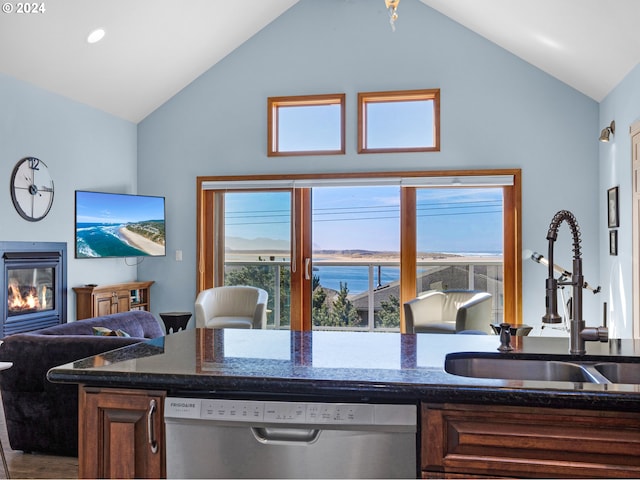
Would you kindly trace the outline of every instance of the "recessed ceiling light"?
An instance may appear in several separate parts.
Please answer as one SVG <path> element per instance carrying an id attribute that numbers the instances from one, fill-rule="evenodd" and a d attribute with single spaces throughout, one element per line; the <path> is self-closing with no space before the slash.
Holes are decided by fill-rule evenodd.
<path id="1" fill-rule="evenodd" d="M 98 42 L 104 38 L 106 31 L 102 28 L 98 28 L 92 31 L 91 31 L 87 37 L 87 42 L 91 44 L 97 43 Z"/>

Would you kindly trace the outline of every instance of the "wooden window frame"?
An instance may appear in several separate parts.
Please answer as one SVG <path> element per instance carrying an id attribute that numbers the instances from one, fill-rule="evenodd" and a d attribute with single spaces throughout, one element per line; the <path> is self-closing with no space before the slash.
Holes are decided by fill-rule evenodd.
<path id="1" fill-rule="evenodd" d="M 346 118 L 345 110 L 346 94 L 322 94 L 320 95 L 290 96 L 276 97 L 268 97 L 267 102 L 267 157 L 274 157 L 297 156 L 318 155 L 336 155 L 345 154 Z M 278 141 L 279 137 L 278 124 L 278 108 L 283 107 L 308 106 L 319 106 L 322 105 L 340 105 L 340 147 L 335 150 L 312 150 L 290 151 L 282 152 L 278 150 Z"/>
<path id="2" fill-rule="evenodd" d="M 358 153 L 423 152 L 435 152 L 440 151 L 440 89 L 424 89 L 418 90 L 375 92 L 358 92 Z M 433 134 L 434 138 L 434 142 L 433 146 L 413 147 L 368 148 L 366 144 L 367 105 L 371 103 L 406 102 L 409 101 L 434 101 L 434 129 Z"/>
<path id="3" fill-rule="evenodd" d="M 221 273 L 224 267 L 224 255 L 222 247 L 215 242 L 215 223 L 223 198 L 215 199 L 220 190 L 207 190 L 204 185 L 208 182 L 265 181 L 331 179 L 349 179 L 403 177 L 450 177 L 512 175 L 513 185 L 503 187 L 503 287 L 504 299 L 503 314 L 505 320 L 514 325 L 522 324 L 522 224 L 521 169 L 498 169 L 494 170 L 415 171 L 319 174 L 303 174 L 197 177 L 197 266 L 197 292 L 223 283 Z M 308 219 L 302 219 L 300 212 L 311 209 L 309 188 L 294 189 L 293 197 L 296 227 L 294 231 L 297 237 L 292 244 L 298 246 L 299 254 L 294 255 L 295 264 L 291 274 L 291 329 L 305 331 L 312 329 L 310 296 L 312 279 L 305 277 L 305 258 L 311 258 L 311 241 Z M 401 250 L 400 305 L 416 297 L 416 253 L 415 187 L 403 187 L 401 191 Z M 401 319 L 401 333 L 406 333 L 403 309 L 400 309 Z"/>

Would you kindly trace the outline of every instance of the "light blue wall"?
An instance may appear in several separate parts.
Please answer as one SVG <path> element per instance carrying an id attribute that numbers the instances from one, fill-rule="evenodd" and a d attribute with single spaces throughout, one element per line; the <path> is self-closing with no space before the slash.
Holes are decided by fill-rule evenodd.
<path id="1" fill-rule="evenodd" d="M 167 196 L 168 257 L 146 260 L 139 268 L 139 279 L 155 279 L 153 311 L 193 310 L 196 280 L 196 176 L 231 174 L 505 168 L 523 169 L 523 248 L 546 253 L 546 234 L 550 220 L 559 209 L 569 209 L 576 215 L 582 229 L 585 278 L 591 283 L 598 283 L 601 224 L 597 214 L 601 205 L 597 139 L 600 126 L 597 103 L 415 0 L 403 0 L 395 33 L 391 31 L 384 3 L 370 0 L 302 0 L 139 124 L 138 133 L 138 192 Z M 441 153 L 362 155 L 356 153 L 356 92 L 429 88 L 441 88 Z M 347 154 L 342 156 L 282 158 L 266 158 L 266 101 L 269 96 L 330 93 L 347 94 Z M 525 322 L 536 325 L 544 311 L 544 280 L 547 269 L 530 261 L 525 261 L 523 280 Z M 563 226 L 557 244 L 556 263 L 571 267 L 570 234 Z M 599 321 L 601 297 L 585 295 L 586 317 L 592 325 Z M 175 261 L 175 249 L 184 251 L 183 262 Z"/>
<path id="2" fill-rule="evenodd" d="M 632 124 L 640 120 L 640 64 L 638 64 L 612 92 L 600 103 L 599 127 L 604 128 L 614 119 L 616 123 L 616 131 L 610 143 L 601 143 L 599 149 L 600 160 L 599 169 L 600 180 L 599 197 L 599 210 L 601 219 L 599 228 L 601 246 L 600 265 L 602 282 L 606 287 L 605 295 L 609 304 L 613 335 L 620 338 L 632 338 L 632 332 L 632 203 L 631 158 L 631 144 L 629 129 Z M 618 256 L 609 256 L 609 231 L 607 227 L 606 190 L 619 185 L 620 225 L 618 232 Z"/>
<path id="3" fill-rule="evenodd" d="M 3 200 L 0 204 L 1 231 L 0 241 L 44 241 L 67 242 L 68 268 L 68 320 L 75 320 L 75 296 L 71 288 L 88 283 L 105 283 L 135 279 L 137 275 L 136 267 L 127 267 L 123 260 L 74 260 L 74 193 L 75 189 L 100 190 L 132 193 L 136 192 L 137 132 L 135 125 L 94 109 L 0 74 L 0 182 Z M 29 222 L 22 219 L 12 205 L 9 187 L 11 174 L 16 163 L 25 156 L 33 156 L 42 160 L 49 167 L 55 186 L 54 202 L 50 213 L 40 222 Z"/>

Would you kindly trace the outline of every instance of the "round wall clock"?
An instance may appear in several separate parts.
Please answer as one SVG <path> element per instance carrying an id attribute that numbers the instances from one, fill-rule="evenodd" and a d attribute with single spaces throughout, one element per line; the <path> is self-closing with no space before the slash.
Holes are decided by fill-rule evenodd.
<path id="1" fill-rule="evenodd" d="M 14 168 L 11 178 L 11 195 L 14 206 L 17 212 L 26 220 L 35 222 L 44 218 L 49 212 L 53 203 L 54 191 L 54 184 L 49 173 L 48 168 L 45 163 L 38 159 L 33 157 L 26 157 L 19 161 Z"/>

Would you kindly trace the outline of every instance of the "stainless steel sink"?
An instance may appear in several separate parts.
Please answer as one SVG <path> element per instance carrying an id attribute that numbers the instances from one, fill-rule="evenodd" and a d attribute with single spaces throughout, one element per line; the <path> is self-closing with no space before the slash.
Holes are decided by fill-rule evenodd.
<path id="1" fill-rule="evenodd" d="M 612 383 L 640 385 L 640 363 L 636 362 L 614 361 L 580 360 L 534 359 L 512 355 L 485 353 L 462 352 L 448 354 L 445 359 L 444 369 L 448 373 L 468 377 L 516 380 L 578 382 L 587 383 L 610 384 Z"/>
<path id="2" fill-rule="evenodd" d="M 445 360 L 445 371 L 452 374 L 467 377 L 518 380 L 575 382 L 592 383 L 608 383 L 606 378 L 601 374 L 577 363 L 552 360 L 541 360 L 519 359 L 511 357 L 504 357 L 497 355 L 492 357 L 449 354 Z"/>
<path id="3" fill-rule="evenodd" d="M 592 367 L 607 378 L 612 383 L 640 384 L 640 363 L 597 363 Z"/>

